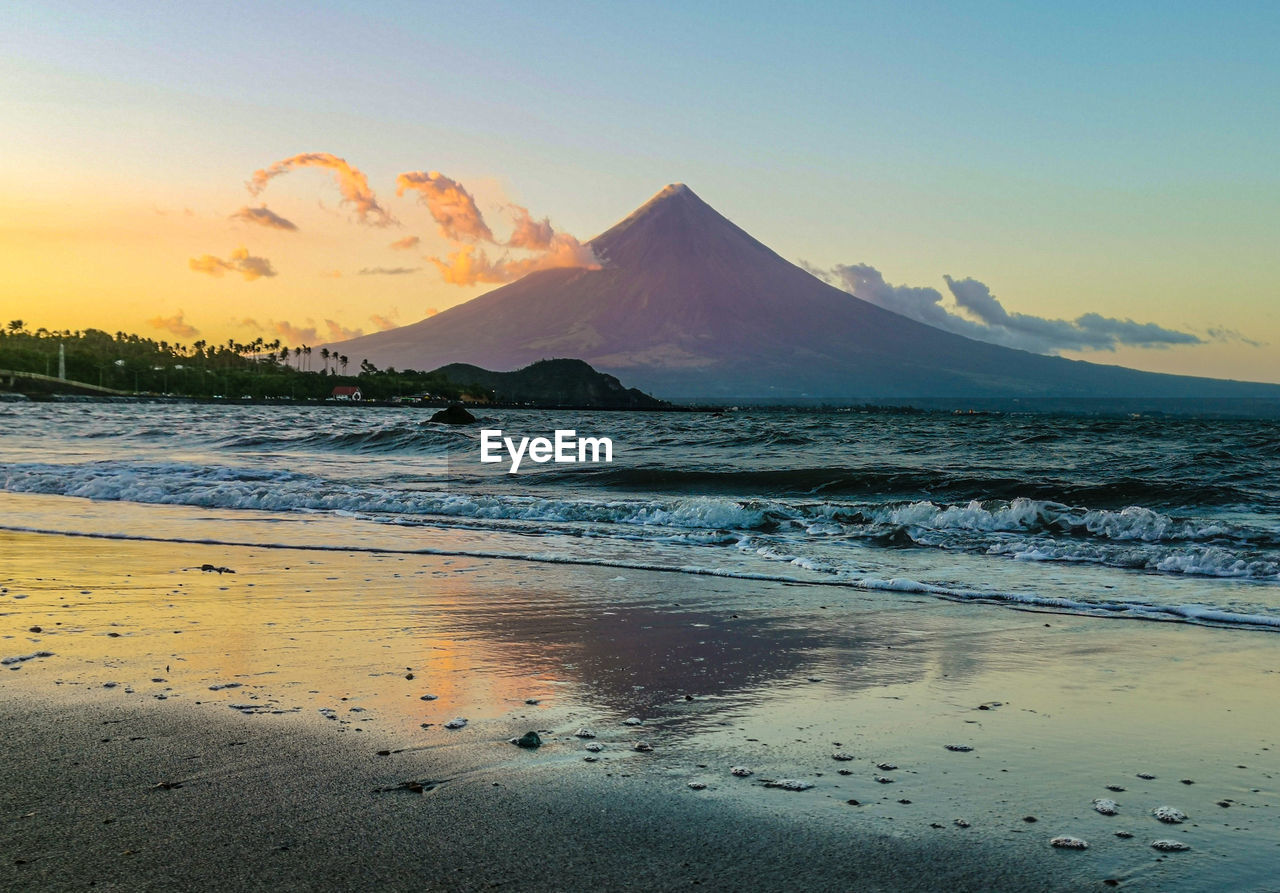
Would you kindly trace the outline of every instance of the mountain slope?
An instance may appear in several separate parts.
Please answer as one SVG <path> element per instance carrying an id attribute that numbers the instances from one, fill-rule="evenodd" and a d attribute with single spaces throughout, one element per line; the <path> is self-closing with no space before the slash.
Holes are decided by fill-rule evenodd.
<path id="1" fill-rule="evenodd" d="M 981 342 L 939 330 L 859 300 L 790 263 L 715 211 L 683 184 L 673 184 L 590 243 L 603 263 L 600 270 L 563 268 L 536 272 L 419 323 L 341 343 L 336 348 L 345 355 L 403 368 L 429 368 L 458 361 L 496 369 L 514 369 L 547 357 L 576 357 L 663 398 L 713 397 L 836 398 L 1009 396 L 1280 397 L 1280 386 L 1163 375 L 1038 355 Z"/>

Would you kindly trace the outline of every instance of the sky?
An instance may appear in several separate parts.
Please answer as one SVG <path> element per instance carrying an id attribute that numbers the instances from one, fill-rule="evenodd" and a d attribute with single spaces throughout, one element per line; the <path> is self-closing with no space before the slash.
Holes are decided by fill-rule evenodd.
<path id="1" fill-rule="evenodd" d="M 0 319 L 54 328 L 123 330 L 180 342 L 266 339 L 315 344 L 425 318 L 538 266 L 593 263 L 586 243 L 670 182 L 685 182 L 716 209 L 784 256 L 864 298 L 950 329 L 1014 346 L 1157 371 L 1280 382 L 1280 7 L 1272 3 L 752 3 L 224 3 L 18 2 L 0 7 Z"/>

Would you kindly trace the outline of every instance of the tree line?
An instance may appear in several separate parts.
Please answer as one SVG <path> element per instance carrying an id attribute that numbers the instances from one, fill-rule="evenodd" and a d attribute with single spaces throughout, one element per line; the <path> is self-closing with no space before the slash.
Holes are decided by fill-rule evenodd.
<path id="1" fill-rule="evenodd" d="M 279 339 L 268 341 L 260 337 L 244 344 L 232 338 L 222 344 L 199 340 L 186 344 L 154 339 L 122 331 L 29 329 L 23 320 L 12 320 L 0 330 L 0 369 L 58 376 L 60 345 L 65 354 L 66 379 L 140 394 L 231 398 L 326 399 L 338 385 L 359 386 L 364 399 L 380 400 L 427 395 L 432 398 L 455 400 L 463 396 L 492 397 L 486 390 L 453 382 L 441 373 L 379 368 L 364 360 L 355 372 L 349 371 L 350 358 L 324 346 L 315 351 L 308 345 L 287 346 Z"/>

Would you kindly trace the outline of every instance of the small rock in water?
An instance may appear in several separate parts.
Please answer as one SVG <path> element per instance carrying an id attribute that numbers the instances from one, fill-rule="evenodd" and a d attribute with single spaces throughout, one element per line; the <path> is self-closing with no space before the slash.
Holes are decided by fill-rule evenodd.
<path id="1" fill-rule="evenodd" d="M 1175 852 L 1186 851 L 1190 849 L 1189 845 L 1181 842 L 1167 839 L 1158 839 L 1151 843 L 1151 848 L 1164 852 Z"/>
<path id="2" fill-rule="evenodd" d="M 420 696 L 420 700 L 425 701 L 433 701 L 439 698 L 438 696 L 433 694 L 425 694 Z"/>
<path id="3" fill-rule="evenodd" d="M 876 768 L 877 768 L 883 771 L 894 771 L 898 769 L 897 765 L 887 762 L 881 762 L 876 764 Z"/>
<path id="4" fill-rule="evenodd" d="M 837 770 L 839 775 L 846 776 L 853 774 L 852 770 L 848 769 L 842 769 Z"/>
<path id="5" fill-rule="evenodd" d="M 592 742 L 585 745 L 585 750 L 592 752 L 599 752 L 603 750 L 603 745 L 595 742 Z"/>
<path id="6" fill-rule="evenodd" d="M 1022 817 L 1025 823 L 1035 823 L 1038 821 L 1037 817 L 1030 815 Z"/>
<path id="7" fill-rule="evenodd" d="M 531 699 L 526 699 L 524 703 L 527 705 L 540 705 L 540 699 L 529 698 Z"/>
<path id="8" fill-rule="evenodd" d="M 813 784 L 802 780 L 794 779 L 779 779 L 765 782 L 765 787 L 776 788 L 791 791 L 802 791 L 814 788 Z"/>
<path id="9" fill-rule="evenodd" d="M 1079 850 L 1088 849 L 1088 843 L 1082 839 L 1070 836 L 1060 836 L 1052 839 L 1050 843 L 1053 847 L 1058 848 Z"/>
<path id="10" fill-rule="evenodd" d="M 822 677 L 807 677 L 807 681 L 811 683 L 818 683 L 823 681 Z"/>
<path id="11" fill-rule="evenodd" d="M 586 728 L 581 728 L 574 733 L 575 737 L 586 739 L 596 738 L 595 734 Z"/>
<path id="12" fill-rule="evenodd" d="M 960 828 L 968 828 L 971 826 L 969 821 L 965 819 L 961 818 L 954 819 L 954 825 Z"/>
<path id="13" fill-rule="evenodd" d="M 1113 792 L 1125 792 L 1126 790 L 1123 786 L 1117 785 L 1107 785 L 1106 789 Z"/>
<path id="14" fill-rule="evenodd" d="M 885 776 L 879 775 L 872 776 L 876 782 L 882 784 L 887 784 L 894 783 L 894 779 Z"/>
<path id="15" fill-rule="evenodd" d="M 1114 833 L 1116 837 L 1122 839 L 1130 839 L 1134 836 L 1131 832 L 1125 831 L 1118 831 Z"/>
<path id="16" fill-rule="evenodd" d="M 468 720 L 465 718 L 457 717 L 444 724 L 445 728 L 453 730 L 464 728 L 467 724 Z"/>
<path id="17" fill-rule="evenodd" d="M 118 682 L 107 682 L 103 683 L 103 687 L 109 689 L 114 688 L 118 686 Z"/>
<path id="18" fill-rule="evenodd" d="M 584 758 L 584 762 L 593 763 L 598 762 L 598 757 L 594 756 L 588 756 Z"/>
<path id="19" fill-rule="evenodd" d="M 1180 783 L 1187 785 L 1192 785 L 1196 782 L 1190 779 L 1182 779 Z"/>
<path id="20" fill-rule="evenodd" d="M 704 790 L 707 786 L 704 782 L 689 782 L 687 786 L 693 790 Z"/>
<path id="21" fill-rule="evenodd" d="M 1230 808 L 1232 804 L 1230 800 L 1223 800 L 1217 801 L 1216 805 L 1220 806 L 1222 808 Z"/>
<path id="22" fill-rule="evenodd" d="M 1157 777 L 1153 774 L 1144 772 L 1136 773 L 1136 777 L 1146 780 L 1153 780 Z"/>
<path id="23" fill-rule="evenodd" d="M 540 736 L 534 731 L 530 731 L 518 738 L 510 739 L 512 744 L 522 748 L 531 749 L 535 749 L 540 747 L 542 743 Z"/>
<path id="24" fill-rule="evenodd" d="M 638 752 L 652 752 L 653 748 L 651 745 L 641 740 L 634 745 L 633 749 Z"/>
<path id="25" fill-rule="evenodd" d="M 629 717 L 623 721 L 625 725 L 632 726 L 637 726 L 642 724 L 643 720 L 637 717 Z"/>
<path id="26" fill-rule="evenodd" d="M 850 761 L 854 759 L 853 755 L 842 751 L 840 751 L 833 754 L 833 759 L 837 761 Z"/>
<path id="27" fill-rule="evenodd" d="M 1179 824 L 1185 821 L 1187 817 L 1184 813 L 1176 808 L 1169 806 L 1161 806 L 1152 810 L 1152 815 L 1160 821 L 1167 824 Z"/>
<path id="28" fill-rule="evenodd" d="M 1095 811 L 1102 815 L 1111 816 L 1118 814 L 1118 804 L 1113 800 L 1105 798 L 1098 798 L 1093 801 L 1093 807 Z"/>
<path id="29" fill-rule="evenodd" d="M 974 748 L 968 745 L 954 744 L 949 744 L 944 746 L 946 750 L 954 752 L 971 752 Z"/>
<path id="30" fill-rule="evenodd" d="M 753 770 L 746 767 L 736 766 L 737 767 L 732 767 L 730 771 L 731 775 L 738 777 L 748 777 L 753 775 Z"/>

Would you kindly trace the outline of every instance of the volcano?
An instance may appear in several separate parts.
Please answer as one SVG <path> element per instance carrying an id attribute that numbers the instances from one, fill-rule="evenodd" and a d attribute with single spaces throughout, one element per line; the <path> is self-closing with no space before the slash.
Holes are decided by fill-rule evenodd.
<path id="1" fill-rule="evenodd" d="M 669 185 L 625 219 L 589 243 L 602 263 L 599 269 L 561 268 L 538 271 L 418 323 L 336 344 L 339 353 L 385 366 L 426 370 L 459 361 L 501 371 L 519 368 L 544 358 L 575 358 L 665 399 L 840 399 L 985 397 L 1280 398 L 1280 386 L 1159 374 L 1041 355 L 982 342 L 937 329 L 860 300 L 787 261 L 713 209 L 684 184 Z"/>

